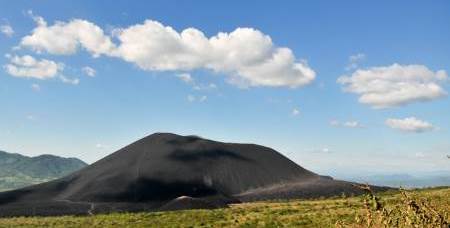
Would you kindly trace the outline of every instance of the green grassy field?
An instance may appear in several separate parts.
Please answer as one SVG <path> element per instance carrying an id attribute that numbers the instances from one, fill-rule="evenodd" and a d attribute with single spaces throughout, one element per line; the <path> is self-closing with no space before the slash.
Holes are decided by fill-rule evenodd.
<path id="1" fill-rule="evenodd" d="M 363 197 L 347 197 L 343 196 L 332 199 L 300 200 L 260 202 L 237 204 L 228 208 L 212 210 L 192 210 L 168 212 L 140 213 L 122 213 L 88 216 L 37 217 L 24 218 L 24 217 L 0 219 L 0 227 L 335 227 L 338 220 L 346 226 L 358 226 L 355 219 L 358 215 L 366 216 L 367 212 L 364 208 Z M 449 215 L 450 207 L 450 188 L 436 188 L 422 190 L 406 191 L 407 195 L 418 202 L 425 201 L 437 212 L 441 214 L 448 223 L 450 219 Z M 380 201 L 385 208 L 398 208 L 403 210 L 401 205 L 405 205 L 405 200 L 399 192 L 388 192 L 379 195 Z M 408 210 L 408 203 L 404 210 Z"/>

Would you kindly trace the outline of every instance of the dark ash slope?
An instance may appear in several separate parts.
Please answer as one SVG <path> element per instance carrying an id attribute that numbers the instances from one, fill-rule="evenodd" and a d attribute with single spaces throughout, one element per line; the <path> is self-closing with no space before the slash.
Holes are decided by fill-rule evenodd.
<path id="1" fill-rule="evenodd" d="M 225 143 L 217 142 L 191 136 L 186 137 L 162 133 L 148 136 L 71 175 L 54 181 L 0 194 L 0 216 L 34 215 L 88 214 L 118 211 L 166 210 L 204 207 L 211 208 L 223 206 L 234 202 L 281 198 L 330 196 L 344 193 L 359 193 L 350 183 L 325 178 L 304 169 L 272 149 L 258 145 Z"/>

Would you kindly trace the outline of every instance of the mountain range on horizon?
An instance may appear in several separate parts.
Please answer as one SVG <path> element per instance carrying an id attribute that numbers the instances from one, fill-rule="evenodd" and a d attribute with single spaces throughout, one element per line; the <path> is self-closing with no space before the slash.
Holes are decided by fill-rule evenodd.
<path id="1" fill-rule="evenodd" d="M 65 176 L 88 165 L 78 158 L 65 158 L 47 154 L 31 157 L 15 153 L 9 153 L 4 151 L 0 151 L 0 191 L 4 191 L 23 187 L 48 181 Z"/>
<path id="2" fill-rule="evenodd" d="M 401 173 L 385 174 L 360 175 L 356 174 L 352 175 L 338 176 L 340 178 L 345 180 L 357 182 L 362 183 L 367 183 L 373 185 L 377 185 L 393 187 L 412 188 L 422 188 L 431 187 L 446 186 L 450 186 L 450 173 L 444 171 L 438 172 L 424 173 L 420 175 L 416 174 Z"/>

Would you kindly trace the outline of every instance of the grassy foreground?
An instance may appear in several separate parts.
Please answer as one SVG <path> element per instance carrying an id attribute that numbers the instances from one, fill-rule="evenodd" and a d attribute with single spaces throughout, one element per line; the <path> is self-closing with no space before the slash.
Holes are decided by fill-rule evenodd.
<path id="1" fill-rule="evenodd" d="M 352 227 L 365 227 L 357 224 L 356 217 L 361 216 L 368 216 L 363 197 L 343 197 L 331 199 L 303 200 L 260 202 L 239 204 L 233 205 L 229 208 L 212 210 L 193 210 L 169 212 L 139 213 L 118 213 L 105 215 L 83 216 L 41 217 L 24 217 L 0 219 L 0 227 L 335 227 L 337 223 Z M 441 214 L 448 223 L 450 219 L 450 188 L 436 188 L 422 190 L 406 191 L 407 196 L 420 202 L 426 201 L 430 207 Z M 379 195 L 381 204 L 386 208 L 395 208 L 406 203 L 400 192 L 388 192 Z"/>

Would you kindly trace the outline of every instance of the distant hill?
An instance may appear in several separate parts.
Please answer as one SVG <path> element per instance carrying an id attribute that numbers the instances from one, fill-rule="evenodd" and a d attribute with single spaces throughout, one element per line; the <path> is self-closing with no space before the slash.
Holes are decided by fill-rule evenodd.
<path id="1" fill-rule="evenodd" d="M 52 155 L 42 155 L 34 157 L 29 157 L 18 154 L 3 152 L 5 151 L 0 151 L 0 191 L 14 189 L 48 181 L 54 179 L 62 177 L 86 166 L 87 164 L 76 158 L 64 158 Z"/>
<path id="2" fill-rule="evenodd" d="M 395 174 L 387 175 L 389 174 L 381 175 L 383 174 L 352 177 L 343 177 L 343 179 L 363 183 L 367 183 L 375 185 L 380 185 L 393 187 L 416 188 L 428 187 L 445 186 L 450 186 L 450 174 L 447 172 L 436 172 L 434 173 L 425 173 L 421 175 L 399 174 Z"/>

